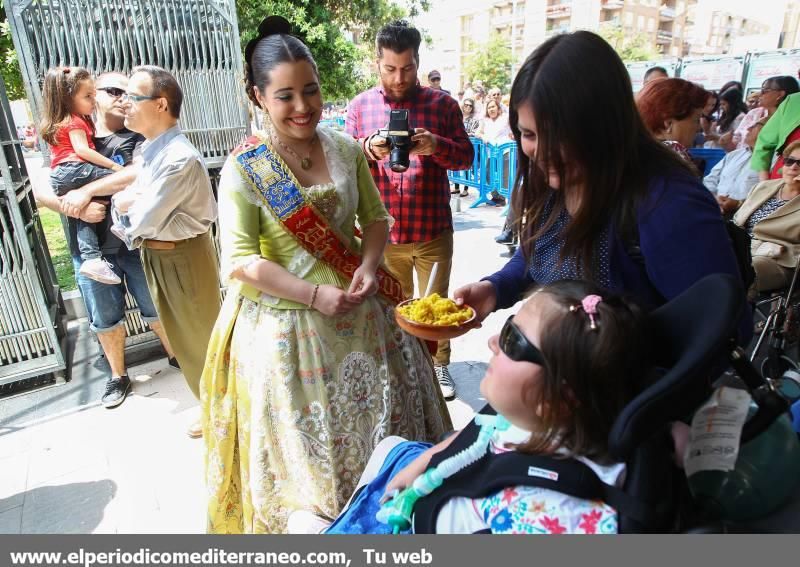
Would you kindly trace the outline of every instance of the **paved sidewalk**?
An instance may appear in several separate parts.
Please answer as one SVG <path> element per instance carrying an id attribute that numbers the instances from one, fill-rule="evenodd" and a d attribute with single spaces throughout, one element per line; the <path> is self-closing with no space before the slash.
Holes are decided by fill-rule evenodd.
<path id="1" fill-rule="evenodd" d="M 198 405 L 184 384 L 182 375 L 161 359 L 128 368 L 134 384 L 133 394 L 118 408 L 106 411 L 95 397 L 98 367 L 90 358 L 97 356 L 97 347 L 86 337 L 79 339 L 89 353 L 81 362 L 83 370 L 78 372 L 75 364 L 71 385 L 83 393 L 64 407 L 55 404 L 44 405 L 35 412 L 3 411 L 3 404 L 24 405 L 26 399 L 34 405 L 37 394 L 52 400 L 67 392 L 66 386 L 53 386 L 48 392 L 25 394 L 23 398 L 0 400 L 0 533 L 203 533 L 205 529 L 204 492 L 202 473 L 202 441 L 187 438 L 186 428 L 197 417 Z M 474 199 L 474 189 L 472 198 L 462 199 L 463 210 L 454 214 L 456 225 L 454 266 L 451 282 L 451 290 L 493 272 L 508 260 L 500 255 L 507 250 L 492 241 L 503 223 L 499 208 L 483 206 L 471 210 L 466 208 Z M 469 420 L 473 409 L 483 405 L 477 386 L 490 356 L 486 341 L 499 329 L 507 314 L 496 313 L 489 317 L 483 327 L 453 341 L 451 370 L 457 384 L 459 399 L 447 403 L 457 428 Z"/>

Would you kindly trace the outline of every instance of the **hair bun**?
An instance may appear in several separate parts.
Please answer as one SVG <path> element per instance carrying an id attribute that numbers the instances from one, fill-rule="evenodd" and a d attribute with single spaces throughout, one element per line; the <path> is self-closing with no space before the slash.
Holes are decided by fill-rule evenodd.
<path id="1" fill-rule="evenodd" d="M 245 48 L 245 62 L 249 65 L 251 60 L 252 54 L 259 42 L 263 39 L 272 35 L 281 34 L 290 34 L 291 30 L 291 24 L 281 16 L 273 15 L 267 17 L 259 24 L 257 36 L 249 41 Z"/>
<path id="2" fill-rule="evenodd" d="M 277 34 L 291 34 L 291 25 L 288 20 L 281 16 L 276 15 L 272 15 L 265 18 L 258 27 L 258 34 L 259 38 L 262 38 Z"/>

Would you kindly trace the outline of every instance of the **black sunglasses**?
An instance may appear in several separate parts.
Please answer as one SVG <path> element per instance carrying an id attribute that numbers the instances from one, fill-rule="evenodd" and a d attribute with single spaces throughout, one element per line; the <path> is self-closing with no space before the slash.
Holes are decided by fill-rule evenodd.
<path id="1" fill-rule="evenodd" d="M 100 87 L 96 90 L 101 90 L 105 92 L 111 96 L 117 98 L 125 94 L 126 92 L 125 90 L 120 88 L 114 87 Z"/>
<path id="2" fill-rule="evenodd" d="M 512 314 L 506 321 L 499 335 L 499 347 L 510 359 L 521 362 L 523 361 L 545 366 L 545 361 L 544 356 L 538 348 L 532 344 L 529 340 L 514 323 Z"/>
<path id="3" fill-rule="evenodd" d="M 787 157 L 785 158 L 784 159 L 784 166 L 789 167 L 795 166 L 796 165 L 800 165 L 800 158 L 797 158 Z"/>

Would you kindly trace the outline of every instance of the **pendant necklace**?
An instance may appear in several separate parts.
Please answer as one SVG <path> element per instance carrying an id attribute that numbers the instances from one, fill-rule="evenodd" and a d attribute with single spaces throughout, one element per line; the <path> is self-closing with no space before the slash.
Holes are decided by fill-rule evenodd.
<path id="1" fill-rule="evenodd" d="M 315 143 L 317 139 L 317 135 L 315 134 L 311 141 L 307 157 L 301 157 L 290 147 L 282 142 L 279 137 L 275 133 L 274 138 L 278 145 L 292 155 L 296 160 L 300 162 L 300 165 L 303 170 L 309 170 L 314 165 L 311 159 L 311 155 Z"/>

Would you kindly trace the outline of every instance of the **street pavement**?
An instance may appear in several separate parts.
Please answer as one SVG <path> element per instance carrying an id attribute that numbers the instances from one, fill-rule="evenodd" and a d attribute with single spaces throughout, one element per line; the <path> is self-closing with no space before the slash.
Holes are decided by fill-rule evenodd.
<path id="1" fill-rule="evenodd" d="M 198 415 L 198 404 L 186 387 L 183 378 L 163 357 L 128 367 L 134 391 L 121 406 L 110 411 L 99 405 L 98 392 L 102 391 L 105 367 L 96 344 L 87 331 L 85 322 L 73 322 L 70 333 L 81 356 L 73 360 L 72 382 L 0 401 L 0 533 L 205 533 L 202 441 L 189 439 L 185 431 Z M 472 197 L 452 199 L 456 232 L 451 290 L 496 271 L 507 261 L 507 249 L 492 240 L 503 224 L 501 209 L 484 205 L 472 210 L 467 207 L 475 200 L 475 190 L 471 189 Z M 491 354 L 486 343 L 492 334 L 498 332 L 508 312 L 497 312 L 486 319 L 482 327 L 452 341 L 451 371 L 457 384 L 458 398 L 447 405 L 458 429 L 469 420 L 474 410 L 484 405 L 477 388 Z M 46 170 L 32 161 L 29 166 L 33 182 L 46 182 Z"/>

